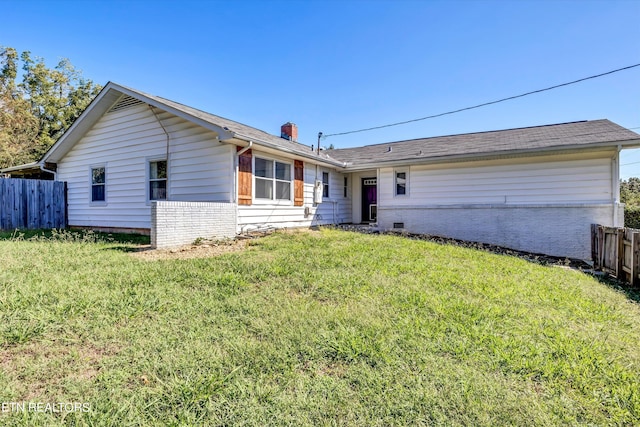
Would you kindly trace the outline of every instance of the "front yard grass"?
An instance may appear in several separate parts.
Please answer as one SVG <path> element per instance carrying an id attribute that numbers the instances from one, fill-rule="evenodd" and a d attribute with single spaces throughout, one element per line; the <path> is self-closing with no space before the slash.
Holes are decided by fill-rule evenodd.
<path id="1" fill-rule="evenodd" d="M 83 402 L 91 406 L 89 412 L 0 412 L 0 425 L 380 425 L 640 425 L 640 307 L 623 294 L 582 273 L 482 251 L 391 236 L 369 235 L 326 229 L 319 232 L 274 234 L 251 242 L 246 250 L 212 258 L 145 261 L 128 254 L 137 244 L 53 235 L 45 238 L 0 240 L 0 402 Z"/>

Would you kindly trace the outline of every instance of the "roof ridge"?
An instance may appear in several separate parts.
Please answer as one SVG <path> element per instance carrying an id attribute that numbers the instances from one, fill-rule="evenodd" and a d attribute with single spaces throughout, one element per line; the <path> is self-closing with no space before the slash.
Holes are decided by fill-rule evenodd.
<path id="1" fill-rule="evenodd" d="M 463 136 L 503 132 L 528 129 L 541 128 L 581 123 L 604 121 L 608 121 L 608 119 L 597 119 L 593 120 L 582 120 L 567 122 L 542 125 L 528 126 L 512 128 L 483 131 L 471 132 L 456 134 L 439 135 L 435 136 L 416 138 L 386 142 L 353 147 L 340 148 L 334 149 L 336 151 L 354 149 L 367 147 L 384 146 L 399 143 L 417 141 L 422 141 L 430 139 Z"/>

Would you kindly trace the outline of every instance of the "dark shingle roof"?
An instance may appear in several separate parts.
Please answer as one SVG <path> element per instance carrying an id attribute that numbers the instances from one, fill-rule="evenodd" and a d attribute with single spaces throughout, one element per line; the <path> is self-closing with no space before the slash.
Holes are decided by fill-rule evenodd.
<path id="1" fill-rule="evenodd" d="M 268 133 L 259 129 L 228 119 L 164 98 L 139 91 L 135 89 L 119 85 L 117 85 L 129 91 L 143 96 L 197 118 L 212 124 L 228 130 L 242 139 L 252 140 L 256 143 L 260 144 L 260 142 L 266 143 L 280 149 L 323 161 L 332 163 L 337 165 L 341 163 L 327 155 L 325 151 L 317 154 L 312 150 L 310 145 L 306 145 L 277 136 Z"/>
<path id="2" fill-rule="evenodd" d="M 328 154 L 333 158 L 356 165 L 373 164 L 384 162 L 402 161 L 413 162 L 452 157 L 478 157 L 484 155 L 490 156 L 510 153 L 568 148 L 577 146 L 581 148 L 615 142 L 635 141 L 634 145 L 638 145 L 639 135 L 608 120 L 583 121 L 541 126 L 494 131 L 425 138 L 372 145 L 362 147 L 330 150 Z"/>

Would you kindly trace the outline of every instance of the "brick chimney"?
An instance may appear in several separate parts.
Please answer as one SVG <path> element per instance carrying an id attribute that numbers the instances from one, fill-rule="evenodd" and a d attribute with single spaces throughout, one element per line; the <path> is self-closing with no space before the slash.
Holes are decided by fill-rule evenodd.
<path id="1" fill-rule="evenodd" d="M 289 122 L 287 122 L 281 126 L 281 137 L 285 139 L 293 141 L 297 141 L 298 137 L 298 132 L 297 125 L 293 123 Z"/>

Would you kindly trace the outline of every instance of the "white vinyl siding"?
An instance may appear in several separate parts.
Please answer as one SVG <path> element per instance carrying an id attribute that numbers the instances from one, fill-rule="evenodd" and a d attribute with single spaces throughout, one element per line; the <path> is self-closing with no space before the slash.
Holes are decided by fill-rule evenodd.
<path id="1" fill-rule="evenodd" d="M 379 206 L 420 206 L 482 204 L 546 204 L 607 203 L 612 201 L 612 190 L 611 179 L 612 167 L 610 158 L 585 158 L 581 159 L 556 157 L 532 158 L 528 160 L 483 162 L 460 164 L 451 164 L 446 166 L 411 166 L 410 171 L 410 190 L 407 197 L 395 197 L 394 169 L 388 168 L 380 169 L 379 192 Z"/>
<path id="2" fill-rule="evenodd" d="M 147 198 L 148 188 L 147 171 L 149 159 L 166 159 L 167 149 L 167 137 L 148 106 L 144 104 L 105 114 L 58 164 L 57 179 L 68 183 L 68 202 L 69 224 L 73 226 L 84 226 L 130 228 L 150 228 L 150 205 Z M 168 199 L 180 201 L 231 201 L 232 187 L 232 146 L 216 141 L 214 133 L 169 113 L 156 110 L 170 137 L 168 181 Z M 103 207 L 90 206 L 91 184 L 87 177 L 88 167 L 99 162 L 108 164 L 107 177 L 107 191 L 108 205 Z"/>
<path id="3" fill-rule="evenodd" d="M 329 184 L 330 194 L 328 198 L 323 198 L 323 204 L 313 204 L 313 188 L 316 180 L 322 180 L 322 173 L 330 170 L 320 167 L 316 175 L 316 166 L 305 162 L 304 167 L 304 206 L 294 206 L 290 204 L 282 204 L 277 201 L 254 203 L 250 206 L 244 205 L 238 205 L 238 233 L 262 227 L 305 227 L 319 225 L 351 222 L 351 201 L 350 194 L 348 198 L 343 197 L 343 179 L 347 174 L 331 171 Z M 261 158 L 260 152 L 255 152 L 254 157 Z M 304 214 L 306 207 L 310 213 L 306 218 Z M 287 163 L 286 159 L 278 160 Z"/>
<path id="4" fill-rule="evenodd" d="M 344 186 L 344 177 L 348 175 L 320 168 L 320 179 L 324 178 L 323 173 L 328 173 L 328 185 L 323 184 L 323 192 L 327 190 L 327 193 L 323 193 L 323 202 L 317 206 L 316 214 L 320 223 L 325 224 L 331 224 L 352 222 L 351 213 L 351 197 L 345 198 L 343 190 Z M 312 201 L 313 195 L 313 188 L 309 187 L 310 193 L 304 197 L 309 197 Z M 328 197 L 324 195 L 328 193 Z"/>

